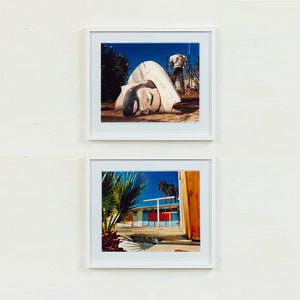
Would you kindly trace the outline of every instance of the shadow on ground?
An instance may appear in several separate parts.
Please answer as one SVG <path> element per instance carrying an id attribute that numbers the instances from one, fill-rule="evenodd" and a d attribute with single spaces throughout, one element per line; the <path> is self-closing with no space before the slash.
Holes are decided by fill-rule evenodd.
<path id="1" fill-rule="evenodd" d="M 200 251 L 200 241 L 193 241 L 183 234 L 183 230 L 178 227 L 162 227 L 158 229 L 154 227 L 118 227 L 117 230 L 118 233 L 121 237 L 122 242 L 120 246 L 125 250 L 131 252 L 145 251 L 158 252 L 175 252 L 180 251 L 189 252 Z"/>

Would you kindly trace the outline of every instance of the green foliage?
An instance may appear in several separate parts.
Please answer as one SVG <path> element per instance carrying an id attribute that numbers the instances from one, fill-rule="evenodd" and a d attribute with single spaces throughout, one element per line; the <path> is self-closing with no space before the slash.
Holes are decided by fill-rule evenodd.
<path id="1" fill-rule="evenodd" d="M 124 173 L 108 172 L 104 172 L 102 175 L 102 225 L 103 231 L 110 231 L 114 229 L 115 224 L 124 220 L 125 220 L 128 215 L 129 211 L 141 201 L 141 196 L 143 192 L 147 187 L 147 181 L 144 175 L 131 172 Z"/>
<path id="2" fill-rule="evenodd" d="M 108 47 L 104 44 L 101 44 L 101 101 L 116 100 L 121 90 L 120 87 L 126 83 L 128 76 L 129 65 L 128 58 L 121 54 L 117 54 L 113 47 Z"/>
<path id="3" fill-rule="evenodd" d="M 106 173 L 102 173 L 102 222 L 103 232 L 105 231 L 103 230 L 108 230 L 109 226 L 110 217 L 114 214 L 116 213 L 115 206 L 115 194 L 116 190 L 115 183 L 120 181 L 120 175 L 116 176 L 116 173 L 112 172 L 104 172 Z"/>

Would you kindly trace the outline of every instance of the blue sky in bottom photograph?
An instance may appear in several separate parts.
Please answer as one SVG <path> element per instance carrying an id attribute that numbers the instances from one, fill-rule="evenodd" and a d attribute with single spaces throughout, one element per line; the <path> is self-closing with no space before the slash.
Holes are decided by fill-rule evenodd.
<path id="1" fill-rule="evenodd" d="M 159 182 L 164 180 L 165 181 L 169 184 L 174 184 L 177 188 L 178 190 L 178 172 L 174 171 L 150 171 L 148 172 L 145 171 L 141 172 L 132 172 L 138 174 L 143 174 L 148 182 L 148 186 L 147 188 L 143 193 L 141 198 L 141 202 L 136 206 L 139 207 L 153 206 L 157 204 L 157 203 L 156 199 L 155 201 L 143 202 L 143 200 L 146 200 L 155 198 L 159 198 L 163 197 L 163 193 L 159 190 L 158 191 L 158 186 Z M 164 200 L 160 200 L 160 205 L 164 204 Z M 170 204 L 169 199 L 167 199 L 167 204 Z M 115 172 L 118 173 L 124 173 L 122 172 Z M 172 203 L 174 203 L 174 200 L 172 200 Z"/>

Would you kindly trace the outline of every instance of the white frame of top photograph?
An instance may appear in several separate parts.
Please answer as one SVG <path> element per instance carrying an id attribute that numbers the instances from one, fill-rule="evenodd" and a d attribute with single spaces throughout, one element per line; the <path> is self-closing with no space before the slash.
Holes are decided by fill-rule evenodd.
<path id="1" fill-rule="evenodd" d="M 179 30 L 146 30 L 126 31 L 90 29 L 86 29 L 86 106 L 87 120 L 86 124 L 88 140 L 205 140 L 209 141 L 214 140 L 215 136 L 215 29 L 209 28 L 204 29 Z M 199 121 L 195 122 L 123 122 L 101 122 L 101 43 L 199 43 L 199 68 L 200 78 Z"/>
<path id="2" fill-rule="evenodd" d="M 86 160 L 86 260 L 87 268 L 201 268 L 210 269 L 215 267 L 215 158 L 191 159 L 110 159 L 88 158 Z M 190 252 L 179 252 L 174 250 L 169 252 L 140 251 L 138 252 L 109 252 L 102 251 L 102 180 L 103 172 L 131 172 L 135 172 L 170 171 L 168 172 L 189 171 L 199 171 L 199 185 L 200 211 L 199 215 L 200 237 L 200 251 Z M 182 230 L 187 230 L 184 224 L 184 218 L 181 211 L 182 220 L 179 225 Z M 183 190 L 178 185 L 179 191 L 179 199 Z M 179 200 L 179 206 L 183 208 L 184 203 Z"/>

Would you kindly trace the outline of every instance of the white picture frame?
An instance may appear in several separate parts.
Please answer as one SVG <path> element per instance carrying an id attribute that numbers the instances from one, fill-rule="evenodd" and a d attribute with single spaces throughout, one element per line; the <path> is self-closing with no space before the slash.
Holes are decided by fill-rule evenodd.
<path id="1" fill-rule="evenodd" d="M 190 30 L 145 30 L 141 31 L 109 30 L 101 30 L 96 28 L 86 30 L 86 86 L 87 140 L 205 140 L 209 141 L 214 140 L 215 136 L 215 49 L 215 29 L 211 28 L 196 29 Z M 199 43 L 200 71 L 200 91 L 199 114 L 199 121 L 195 122 L 108 122 L 101 122 L 101 43 L 109 43 L 178 43 Z"/>
<path id="2" fill-rule="evenodd" d="M 86 160 L 86 260 L 87 268 L 205 268 L 209 269 L 214 268 L 215 264 L 215 158 L 189 159 L 110 159 L 88 158 Z M 101 223 L 102 216 L 101 195 L 102 172 L 109 171 L 114 172 L 145 171 L 200 171 L 200 222 L 201 248 L 200 252 L 102 252 L 101 247 L 101 238 L 102 234 Z"/>

